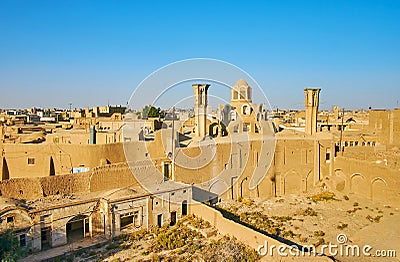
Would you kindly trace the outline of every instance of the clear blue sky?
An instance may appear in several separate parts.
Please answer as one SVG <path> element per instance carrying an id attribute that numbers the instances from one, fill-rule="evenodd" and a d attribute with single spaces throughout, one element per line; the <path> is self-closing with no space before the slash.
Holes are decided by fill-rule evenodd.
<path id="1" fill-rule="evenodd" d="M 133 90 L 146 76 L 158 68 L 174 61 L 195 57 L 206 57 L 224 60 L 237 65 L 252 75 L 264 89 L 272 105 L 281 108 L 302 108 L 303 89 L 310 86 L 322 88 L 321 95 L 322 107 L 329 108 L 335 104 L 349 108 L 394 108 L 400 98 L 400 1 L 393 0 L 331 1 L 324 0 L 304 1 L 199 1 L 38 1 L 0 0 L 0 108 L 41 106 L 67 107 L 70 101 L 74 107 L 91 106 L 98 104 L 125 104 Z"/>

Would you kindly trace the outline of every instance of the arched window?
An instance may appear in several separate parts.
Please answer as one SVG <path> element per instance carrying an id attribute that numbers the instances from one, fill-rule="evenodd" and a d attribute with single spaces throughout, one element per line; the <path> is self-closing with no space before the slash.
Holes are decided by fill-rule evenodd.
<path id="1" fill-rule="evenodd" d="M 230 113 L 230 120 L 232 121 L 236 121 L 236 113 L 233 109 Z"/>
<path id="2" fill-rule="evenodd" d="M 247 105 L 243 105 L 242 108 L 242 113 L 243 115 L 247 115 L 249 110 L 248 111 L 248 106 Z"/>

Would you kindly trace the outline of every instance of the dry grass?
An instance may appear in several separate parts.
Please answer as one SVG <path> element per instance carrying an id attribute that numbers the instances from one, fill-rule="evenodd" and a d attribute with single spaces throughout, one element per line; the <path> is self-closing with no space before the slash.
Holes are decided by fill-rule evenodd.
<path id="1" fill-rule="evenodd" d="M 315 202 L 323 201 L 336 200 L 335 198 L 335 194 L 333 192 L 327 191 L 325 191 L 314 195 L 310 197 L 309 198 L 309 199 Z"/>

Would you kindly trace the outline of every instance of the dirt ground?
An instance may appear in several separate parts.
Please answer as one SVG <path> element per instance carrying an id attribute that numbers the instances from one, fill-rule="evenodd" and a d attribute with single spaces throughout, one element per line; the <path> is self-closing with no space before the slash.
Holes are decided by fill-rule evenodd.
<path id="1" fill-rule="evenodd" d="M 219 207 L 229 211 L 239 216 L 241 221 L 279 236 L 304 246 L 312 244 L 320 248 L 325 244 L 331 243 L 338 245 L 338 254 L 334 258 L 340 261 L 376 261 L 375 251 L 379 249 L 381 254 L 390 252 L 395 249 L 396 254 L 390 257 L 380 258 L 379 261 L 400 261 L 400 212 L 399 208 L 374 203 L 370 200 L 356 195 L 345 195 L 338 192 L 325 191 L 306 195 L 291 195 L 265 200 L 256 199 L 254 200 L 244 199 L 240 201 L 230 201 L 221 203 Z M 352 255 L 352 251 L 346 252 L 346 245 L 358 245 L 360 249 L 360 257 Z M 373 247 L 368 253 L 375 255 L 370 257 L 363 256 L 362 251 L 363 245 L 369 245 Z M 266 215 L 262 221 L 255 218 Z M 339 246 L 344 246 L 341 256 Z"/>

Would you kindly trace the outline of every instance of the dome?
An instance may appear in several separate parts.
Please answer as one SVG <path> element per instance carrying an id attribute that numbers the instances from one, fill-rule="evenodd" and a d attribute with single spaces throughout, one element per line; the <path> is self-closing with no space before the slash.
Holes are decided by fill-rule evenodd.
<path id="1" fill-rule="evenodd" d="M 243 79 L 239 79 L 234 85 L 234 87 L 249 87 L 248 83 Z"/>

